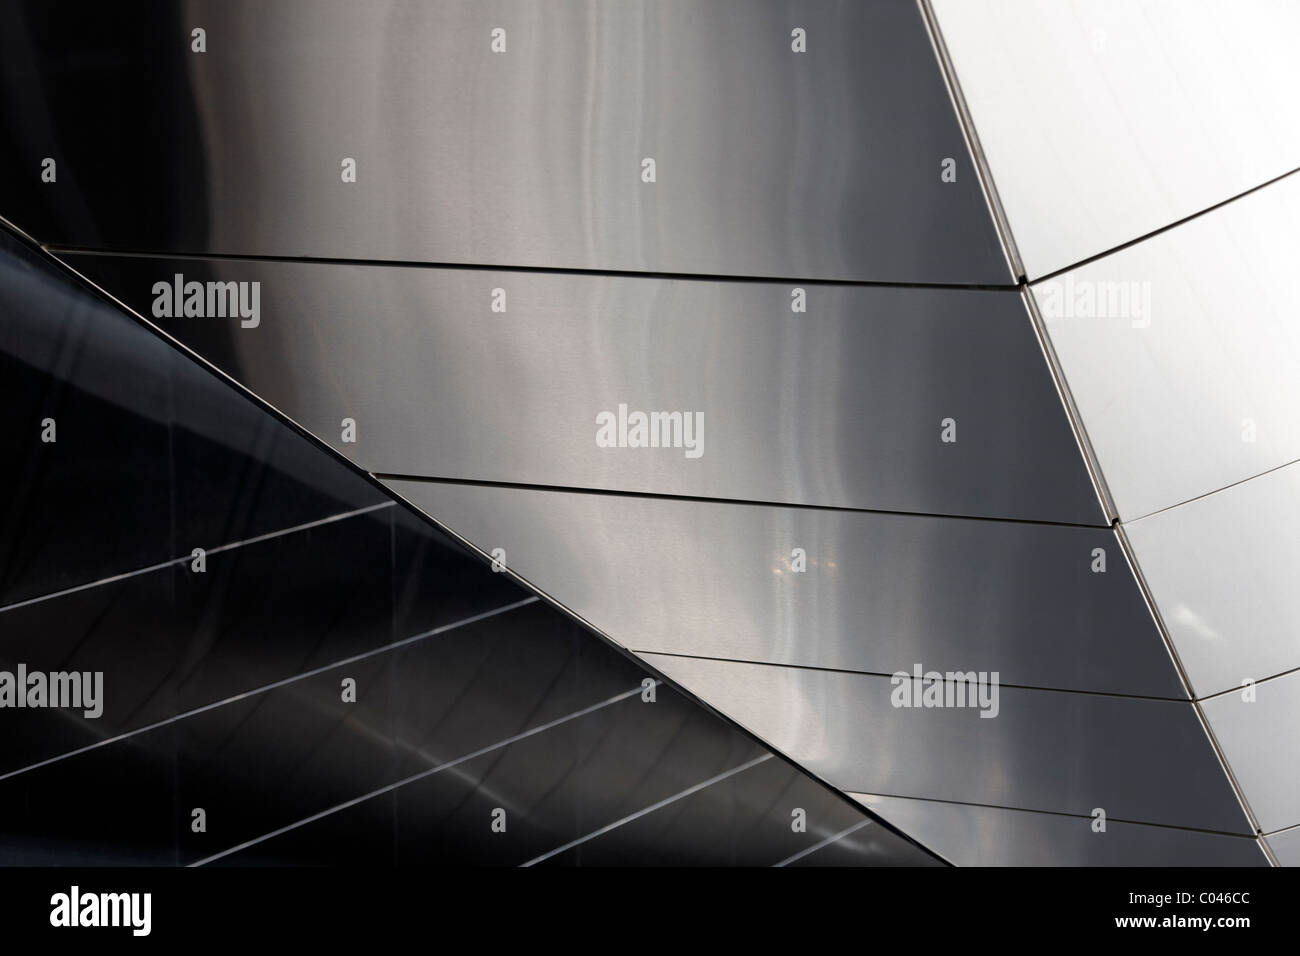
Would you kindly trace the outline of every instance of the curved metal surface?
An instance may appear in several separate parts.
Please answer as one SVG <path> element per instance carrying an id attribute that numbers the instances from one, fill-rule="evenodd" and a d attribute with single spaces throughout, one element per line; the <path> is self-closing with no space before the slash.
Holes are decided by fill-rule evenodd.
<path id="1" fill-rule="evenodd" d="M 934 865 L 936 859 L 551 605 L 317 445 L 25 245 L 0 231 L 0 399 L 9 413 L 0 422 L 8 454 L 0 478 L 0 865 L 235 863 L 369 865 L 519 864 L 544 857 L 571 864 L 655 856 L 657 862 L 779 864 L 853 828 L 864 838 L 836 845 L 840 863 Z M 791 828 L 793 808 L 806 810 L 806 829 Z M 509 815 L 507 832 L 493 828 L 496 811 Z"/>
<path id="2" fill-rule="evenodd" d="M 388 479 L 390 489 L 486 551 L 503 548 L 511 568 L 631 650 L 891 674 L 920 661 L 962 670 L 998 670 L 1006 684 L 1175 698 L 1187 696 L 1112 530 L 1028 524 L 547 491 Z M 1095 573 L 1100 548 L 1107 570 Z"/>
<path id="3" fill-rule="evenodd" d="M 829 0 L 621 0 L 354 2 L 347 0 L 189 0 L 109 9 L 94 3 L 57 0 L 10 13 L 0 34 L 10 96 L 13 175 L 0 177 L 0 211 L 49 243 L 133 250 L 498 264 L 516 266 L 962 284 L 1006 284 L 1012 279 L 919 12 L 910 0 L 846 4 Z M 45 157 L 58 160 L 57 182 L 40 182 Z M 191 50 L 194 28 L 206 29 L 205 53 Z M 944 181 L 944 160 L 955 162 L 956 181 Z M 348 159 L 355 161 L 355 182 L 343 180 Z M 164 163 L 166 189 L 150 177 Z"/>
<path id="4" fill-rule="evenodd" d="M 1300 257 L 1300 176 L 1292 176 L 1185 224 L 1030 288 L 1122 520 L 1129 521 L 1300 459 L 1300 325 L 1300 294 L 1294 281 L 1295 263 Z"/>
<path id="5" fill-rule="evenodd" d="M 900 511 L 1107 525 L 1023 302 L 1014 292 L 736 282 L 283 262 L 67 255 L 68 262 L 364 468 L 376 473 Z M 156 282 L 172 288 L 179 274 L 186 281 L 260 283 L 260 314 L 255 327 L 229 317 L 155 318 Z M 675 447 L 637 447 L 623 416 L 662 411 L 681 414 Z M 344 418 L 355 421 L 355 441 L 343 441 Z"/>
<path id="6" fill-rule="evenodd" d="M 895 707 L 891 699 L 895 688 L 888 677 L 644 653 L 647 662 L 831 784 L 845 791 L 878 793 L 1089 816 L 1099 806 L 1112 819 L 1254 835 L 1190 703 L 1001 687 L 996 717 L 985 719 L 972 707 Z"/>
<path id="7" fill-rule="evenodd" d="M 1227 8 L 1213 0 L 1059 0 L 930 0 L 1029 278 L 1036 279 L 1164 227 L 1300 167 L 1300 125 L 1277 120 L 1292 115 L 1300 76 L 1293 40 L 1300 31 L 1300 7 L 1277 0 L 1244 0 Z"/>
<path id="8" fill-rule="evenodd" d="M 271 863 L 934 863 L 928 854 L 669 684 L 643 700 L 643 678 L 660 671 L 828 781 L 965 863 L 1261 863 L 1255 818 L 1281 859 L 1300 816 L 1294 578 L 1300 391 L 1294 272 L 1300 177 L 1290 177 L 1105 257 L 1073 266 L 1300 166 L 1300 132 L 1272 122 L 1300 85 L 1289 41 L 1300 12 L 1246 0 L 1258 20 L 1170 2 L 1061 4 L 888 0 L 495 1 L 171 0 L 119 10 L 80 0 L 0 8 L 0 210 L 130 307 L 412 501 L 636 653 L 625 656 L 467 551 L 106 304 L 14 256 L 0 255 L 0 289 L 23 314 L 0 331 L 0 385 L 20 396 L 0 435 L 20 450 L 0 513 L 0 662 L 102 668 L 112 679 L 102 720 L 26 708 L 0 744 L 0 855 L 4 860 Z M 1032 286 L 1016 288 L 925 23 L 946 46 Z M 993 705 L 898 707 L 890 673 L 918 669 L 993 674 Z M 1231 691 L 1191 704 L 1143 596 L 1158 607 L 1197 697 L 1272 673 L 1249 704 Z M 205 803 L 218 823 L 208 837 L 177 829 L 174 808 Z M 1088 442 L 1125 525 L 1116 533 L 1079 449 Z M 661 442 L 628 439 L 640 413 L 655 414 Z M 33 424 L 57 415 L 60 443 L 37 448 Z M 504 806 L 512 837 L 494 837 L 484 821 Z M 213 544 L 207 571 L 186 565 L 190 547 Z M 807 832 L 789 828 L 789 801 L 809 809 Z M 95 807 L 75 805 L 87 779 L 101 781 Z M 341 676 L 359 680 L 360 702 L 339 697 Z"/>
<path id="9" fill-rule="evenodd" d="M 855 793 L 849 795 L 958 866 L 1092 866 L 1265 867 L 1271 865 L 1256 839 L 1163 826 L 1154 826 L 1107 820 L 1103 831 L 1095 829 L 1096 817 L 1032 812 L 994 807 Z"/>
<path id="10" fill-rule="evenodd" d="M 1124 531 L 1198 698 L 1240 686 L 1243 679 L 1261 680 L 1300 667 L 1300 597 L 1295 584 L 1300 565 L 1300 464 L 1294 464 L 1125 525 Z"/>
<path id="11" fill-rule="evenodd" d="M 1300 724 L 1300 670 L 1288 674 L 1258 683 L 1248 692 L 1240 688 L 1202 702 L 1201 706 L 1227 761 L 1238 780 L 1263 833 L 1300 824 L 1300 737 L 1295 730 Z"/>
<path id="12" fill-rule="evenodd" d="M 383 493 L 347 469 L 319 471 L 320 450 L 272 421 L 252 403 L 232 398 L 229 387 L 123 314 L 98 301 L 47 262 L 40 262 L 0 229 L 0 386 L 4 391 L 6 412 L 0 418 L 0 446 L 6 450 L 0 473 L 0 607 L 188 555 L 193 547 L 211 548 L 385 502 Z M 50 443 L 41 440 L 47 418 L 54 427 Z M 123 515 L 130 515 L 130 534 L 120 535 Z"/>
<path id="13" fill-rule="evenodd" d="M 1280 865 L 1291 867 L 1300 866 L 1300 826 L 1277 833 L 1266 835 L 1266 841 Z"/>

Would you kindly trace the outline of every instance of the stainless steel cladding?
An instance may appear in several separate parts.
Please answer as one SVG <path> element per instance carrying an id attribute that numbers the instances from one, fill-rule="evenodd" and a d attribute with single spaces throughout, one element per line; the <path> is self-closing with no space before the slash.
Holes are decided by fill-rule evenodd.
<path id="1" fill-rule="evenodd" d="M 157 251 L 481 263 L 539 267 L 962 284 L 1009 283 L 1013 279 L 920 14 L 913 3 L 755 0 L 502 0 L 386 0 L 361 4 L 345 0 L 197 0 L 115 8 L 92 41 L 94 57 L 39 56 L 43 32 L 15 22 L 9 32 L 39 54 L 8 57 L 7 67 L 38 113 L 12 146 L 30 177 L 0 180 L 0 214 L 54 244 Z M 37 13 L 61 33 L 68 3 L 54 0 Z M 37 181 L 44 156 L 58 161 L 58 186 L 42 188 Z M 72 86 L 77 95 L 46 112 L 39 105 Z M 203 53 L 191 50 L 191 26 L 206 30 Z"/>
<path id="2" fill-rule="evenodd" d="M 1016 292 L 747 282 L 229 260 L 188 260 L 70 255 L 67 261 L 147 316 L 152 314 L 155 282 L 174 278 L 260 282 L 260 325 L 202 317 L 159 318 L 156 323 L 367 470 L 379 473 L 823 506 L 1103 525 L 1107 522 L 1023 302 Z M 678 415 L 637 437 L 617 427 L 636 413 Z M 663 427 L 679 440 L 654 448 Z M 354 420 L 355 433 L 344 435 L 342 420 Z"/>

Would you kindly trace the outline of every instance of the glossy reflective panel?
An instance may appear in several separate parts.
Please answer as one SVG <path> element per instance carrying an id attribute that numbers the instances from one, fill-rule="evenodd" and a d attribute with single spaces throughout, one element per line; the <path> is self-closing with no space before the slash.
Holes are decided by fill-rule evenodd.
<path id="1" fill-rule="evenodd" d="M 1168 225 L 1300 166 L 1300 126 L 1278 120 L 1291 115 L 1300 74 L 1292 40 L 1300 31 L 1300 9 L 1274 0 L 1244 0 L 1228 10 L 1213 2 L 1172 0 L 1067 0 L 1051 3 L 1021 0 L 930 0 L 1030 280 L 1035 279 Z"/>
<path id="2" fill-rule="evenodd" d="M 1258 683 L 1254 689 L 1255 701 L 1243 701 L 1241 690 L 1232 691 L 1203 702 L 1202 708 L 1262 830 L 1267 832 L 1300 824 L 1300 739 L 1295 731 L 1300 724 L 1300 671 Z"/>
<path id="3" fill-rule="evenodd" d="M 178 633 L 188 636 L 175 672 L 178 711 L 183 712 L 353 656 L 368 653 L 408 634 L 393 634 L 394 518 L 391 507 L 376 510 L 210 556 L 202 575 L 184 567 L 176 577 L 175 593 Z"/>
<path id="4" fill-rule="evenodd" d="M 95 719 L 85 719 L 85 709 L 0 708 L 0 776 L 82 747 L 93 746 L 115 735 L 173 717 L 177 711 L 174 677 L 185 635 L 177 625 L 173 590 L 181 570 L 170 567 L 18 608 L 0 611 L 0 670 L 15 676 L 20 663 L 33 673 L 74 672 L 104 675 Z"/>
<path id="5" fill-rule="evenodd" d="M 344 468 L 322 473 L 315 466 L 320 451 L 251 405 L 124 315 L 95 304 L 65 279 L 15 253 L 8 237 L 0 235 L 0 377 L 8 405 L 0 424 L 6 467 L 0 470 L 0 607 L 185 556 L 195 547 L 212 548 L 383 502 L 383 495 Z"/>
<path id="6" fill-rule="evenodd" d="M 810 850 L 835 833 L 871 823 L 872 840 L 854 845 L 855 863 L 931 865 L 933 858 L 667 686 L 659 686 L 653 701 L 643 699 L 644 668 L 613 653 L 549 608 L 535 602 L 231 700 L 145 733 L 0 780 L 0 801 L 8 827 L 0 860 L 54 862 L 113 859 L 130 852 L 164 863 L 172 819 L 203 807 L 206 829 L 176 828 L 180 863 L 256 865 L 388 863 L 414 865 L 547 863 L 553 865 L 684 863 L 771 865 Z M 81 814 L 74 843 L 62 844 L 56 812 L 68 802 L 46 786 L 70 787 L 94 774 L 97 802 Z M 156 817 L 130 816 L 114 827 L 114 815 L 139 787 Z M 340 701 L 340 677 L 356 680 L 357 702 Z M 795 833 L 789 823 L 795 808 L 807 813 L 808 831 Z M 118 765 L 134 772 L 132 777 L 102 776 L 102 767 Z"/>
<path id="7" fill-rule="evenodd" d="M 231 576 L 246 555 L 273 553 L 307 574 L 341 537 L 330 524 L 390 505 L 377 489 L 345 468 L 320 469 L 321 452 L 126 316 L 96 301 L 62 274 L 0 234 L 0 390 L 9 411 L 0 426 L 6 461 L 0 480 L 0 668 L 46 673 L 67 670 L 105 674 L 99 716 L 90 720 L 55 709 L 2 711 L 21 732 L 0 734 L 0 774 L 173 716 L 189 702 L 204 704 L 216 698 L 206 684 L 232 694 L 263 672 L 280 678 L 317 652 L 364 638 L 346 613 L 342 629 L 333 617 L 347 596 L 389 592 L 389 522 L 385 515 L 378 540 L 381 577 L 367 572 L 361 533 L 348 540 L 348 584 L 327 593 L 315 611 L 271 627 L 278 641 L 262 648 L 264 671 L 231 672 L 231 642 L 252 634 L 244 596 L 255 590 L 264 606 L 276 603 L 285 588 L 274 566 Z M 387 605 L 380 606 L 380 641 L 387 639 Z M 203 550 L 204 573 L 193 573 L 195 547 Z M 358 599 L 354 611 L 372 607 Z"/>
<path id="8" fill-rule="evenodd" d="M 503 547 L 514 571 L 632 650 L 885 673 L 909 669 L 917 660 L 956 669 L 999 670 L 1005 683 L 1179 698 L 1187 696 L 1111 530 L 902 515 L 833 511 L 390 480 L 387 486 L 485 551 Z M 1106 572 L 1095 574 L 1095 548 L 1104 551 Z"/>
<path id="9" fill-rule="evenodd" d="M 0 324 L 0 379 L 11 402 L 0 422 L 6 466 L 0 470 L 0 606 L 174 558 L 168 489 L 170 481 L 169 426 L 158 414 L 166 407 L 169 390 L 164 343 L 145 342 L 139 356 L 130 356 L 121 344 L 114 350 L 125 377 L 89 370 L 79 358 L 84 349 L 107 351 L 119 326 L 98 327 L 86 310 L 77 310 L 78 299 L 7 254 L 0 258 L 0 290 L 4 319 Z M 106 510 L 85 493 L 87 456 L 104 462 L 96 471 L 100 496 L 115 506 Z M 124 513 L 132 515 L 132 534 L 120 540 L 112 565 L 105 562 L 101 542 L 115 537 Z M 80 367 L 79 387 L 68 388 L 68 380 Z"/>
<path id="10" fill-rule="evenodd" d="M 673 773 L 696 773 L 688 758 L 706 750 L 689 728 L 695 721 L 716 740 L 710 756 L 725 763 L 731 751 L 743 751 L 747 760 L 764 752 L 678 696 L 666 691 L 661 710 L 640 710 L 642 669 L 595 646 L 568 620 L 536 601 L 407 644 L 184 721 L 181 758 L 182 793 L 204 794 L 210 803 L 223 807 L 229 822 L 220 836 L 184 837 L 184 852 L 203 860 L 249 842 L 261 848 L 265 837 L 366 796 L 382 804 L 403 787 L 433 788 L 449 777 L 462 798 L 484 806 L 479 827 L 467 819 L 432 821 L 425 841 L 461 844 L 463 858 L 441 862 L 476 862 L 495 862 L 499 848 L 516 857 L 536 849 L 527 839 L 522 849 L 516 839 L 526 831 L 524 793 L 535 800 L 562 783 L 570 788 L 548 825 L 562 828 L 557 844 L 573 837 L 577 808 L 622 784 L 635 795 L 634 780 L 656 776 L 658 748 L 644 740 L 642 775 L 609 776 L 600 790 L 593 779 L 575 780 L 576 728 L 599 726 L 607 710 L 631 709 L 627 720 L 590 739 L 628 740 L 628 733 L 650 735 L 654 720 L 671 721 L 688 753 Z M 511 746 L 529 749 L 534 768 L 500 768 Z M 344 674 L 358 681 L 356 706 L 341 702 L 338 690 Z M 513 824 L 502 834 L 491 829 L 493 806 L 505 806 Z M 538 780 L 540 766 L 549 766 L 550 781 Z M 391 833 L 380 841 L 391 854 Z M 249 858 L 268 858 L 259 848 Z M 440 862 L 431 851 L 423 862 Z"/>
<path id="11" fill-rule="evenodd" d="M 17 104 L 8 132 L 15 175 L 1 177 L 0 210 L 42 241 L 105 248 L 913 282 L 1006 283 L 1011 279 L 920 13 L 909 0 L 856 4 L 811 0 L 794 8 L 776 0 L 561 0 L 541 8 L 528 0 L 354 3 L 343 0 L 201 0 L 111 10 L 82 1 L 32 4 L 0 30 Z M 57 158 L 58 180 L 41 184 L 42 158 Z M 191 28 L 206 29 L 206 53 L 191 53 Z M 942 181 L 944 159 L 956 161 L 956 182 Z M 355 160 L 355 182 L 344 182 L 345 159 Z M 808 53 L 793 51 L 801 29 Z"/>
<path id="12" fill-rule="evenodd" d="M 874 830 L 875 846 L 857 847 L 853 859 L 900 865 L 935 865 L 935 859 L 854 810 L 850 804 L 748 741 L 714 730 L 722 725 L 670 694 L 651 705 L 635 697 L 619 701 L 438 772 L 434 772 L 214 861 L 223 865 L 353 863 L 381 845 L 401 864 L 484 863 L 549 866 L 682 864 L 683 856 L 673 847 L 696 846 L 690 862 L 711 865 L 773 866 L 847 829 L 868 825 Z M 795 833 L 789 822 L 796 808 L 807 814 L 808 831 Z M 485 838 L 495 812 L 505 811 L 506 828 Z M 357 833 L 374 837 L 357 847 Z M 630 749 L 623 745 L 634 737 L 640 746 Z"/>
<path id="13" fill-rule="evenodd" d="M 665 849 L 694 833 L 718 830 L 734 834 L 729 846 L 719 841 L 707 841 L 715 855 L 709 865 L 800 865 L 833 866 L 867 857 L 889 860 L 891 865 L 935 865 L 940 861 L 919 853 L 875 822 L 861 820 L 842 797 L 813 792 L 783 762 L 770 760 L 749 767 L 740 774 L 721 780 L 667 803 L 655 812 L 629 818 L 616 829 L 546 860 L 549 865 L 563 865 L 578 859 L 585 865 L 617 865 L 673 862 Z M 792 824 L 797 817 L 807 821 L 807 832 L 797 832 Z M 769 851 L 782 844 L 779 857 Z M 757 840 L 749 835 L 762 833 L 765 839 Z M 784 818 L 774 811 L 785 810 Z"/>
<path id="14" fill-rule="evenodd" d="M 1300 826 L 1274 834 L 1268 835 L 1266 841 L 1280 865 L 1291 867 L 1300 866 Z"/>
<path id="15" fill-rule="evenodd" d="M 888 858 L 894 866 L 929 866 L 941 864 L 917 857 L 908 847 L 900 847 L 896 841 L 891 840 L 891 833 L 877 822 L 858 822 L 847 829 L 822 840 L 807 851 L 801 851 L 781 861 L 777 866 L 804 868 L 853 867 L 862 865 L 856 862 L 864 853 L 873 858 Z"/>
<path id="16" fill-rule="evenodd" d="M 1162 234 L 1031 288 L 1122 520 L 1130 520 L 1216 490 L 1300 458 L 1300 322 L 1300 295 L 1294 281 L 1294 263 L 1300 255 L 1300 237 L 1294 225 L 1300 215 L 1300 176 L 1293 176 Z"/>
<path id="17" fill-rule="evenodd" d="M 363 467 L 379 473 L 932 513 L 981 515 L 1104 524 L 1100 507 L 1022 300 L 1012 292 L 831 286 L 227 260 L 170 260 L 109 256 L 69 256 L 73 265 Z M 260 282 L 260 320 L 254 328 L 222 318 L 153 318 L 155 282 L 173 283 L 178 272 L 188 281 Z M 681 412 L 661 441 L 675 447 L 634 447 L 633 413 Z M 355 441 L 343 442 L 343 419 L 355 420 Z M 598 443 L 605 413 L 609 444 Z"/>
<path id="18" fill-rule="evenodd" d="M 959 866 L 1268 866 L 1268 861 L 1256 839 L 1168 827 L 1133 824 L 1108 819 L 1105 832 L 1093 831 L 1094 818 L 865 794 L 851 794 L 870 809 L 924 842 L 947 860 Z"/>
<path id="19" fill-rule="evenodd" d="M 1268 678 L 1300 666 L 1300 595 L 1295 586 L 1300 567 L 1300 465 L 1292 465 L 1126 525 L 1125 532 L 1198 697 L 1240 686 L 1241 680 Z"/>
<path id="20" fill-rule="evenodd" d="M 26 732 L 0 740 L 0 773 L 12 770 L 260 688 L 335 661 L 370 652 L 391 642 L 393 629 L 407 618 L 393 607 L 393 553 L 412 532 L 417 519 L 404 517 L 395 529 L 392 504 L 208 551 L 200 573 L 189 560 L 0 610 L 0 667 L 10 671 L 20 662 L 31 672 L 103 672 L 102 714 L 91 720 L 70 719 L 67 713 L 52 710 L 12 711 L 9 718 L 22 724 Z M 129 648 L 130 669 L 123 666 L 124 648 Z"/>
<path id="21" fill-rule="evenodd" d="M 729 781 L 691 824 L 677 812 L 663 816 L 676 825 L 655 835 L 655 862 L 778 862 L 844 827 L 873 827 L 873 838 L 840 848 L 856 864 L 936 863 L 929 854 L 700 705 L 467 549 L 120 311 L 93 296 L 32 249 L 0 236 L 0 295 L 8 321 L 0 395 L 7 406 L 57 419 L 56 441 L 42 443 L 40 418 L 12 427 L 12 461 L 49 482 L 19 484 L 5 517 L 39 530 L 37 561 L 15 548 L 10 566 L 30 595 L 0 610 L 0 865 L 321 862 L 322 849 L 270 842 L 358 806 L 352 826 L 330 830 L 332 863 L 517 864 L 572 844 L 631 814 L 648 820 L 667 797 L 703 794 L 713 777 Z M 604 853 L 637 863 L 644 831 L 600 833 Z M 822 814 L 792 842 L 788 799 Z M 44 698 L 22 680 L 24 707 L 13 706 L 16 673 L 49 675 Z M 783 798 L 770 800 L 771 779 L 744 774 L 767 762 L 783 768 Z M 88 550 L 72 586 L 28 569 L 57 569 Z M 59 508 L 71 497 L 94 521 L 87 531 Z M 75 671 L 94 692 L 72 699 L 66 674 Z M 128 442 L 156 433 L 149 454 L 133 454 Z M 725 828 L 732 800 L 751 808 Z M 508 813 L 505 832 L 491 829 L 497 808 Z M 96 495 L 100 474 L 116 497 Z M 450 805 L 421 798 L 440 792 Z"/>
<path id="22" fill-rule="evenodd" d="M 982 718 L 974 707 L 895 707 L 889 677 L 648 654 L 644 660 L 839 789 L 1086 815 L 1101 805 L 1112 819 L 1250 834 L 1249 824 L 1189 703 L 1003 687 L 999 688 L 997 717 Z"/>

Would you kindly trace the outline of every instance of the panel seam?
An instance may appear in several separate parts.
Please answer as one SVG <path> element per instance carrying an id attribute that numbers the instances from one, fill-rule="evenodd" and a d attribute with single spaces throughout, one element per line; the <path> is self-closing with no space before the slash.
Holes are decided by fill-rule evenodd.
<path id="1" fill-rule="evenodd" d="M 1162 639 L 1180 678 L 1189 693 L 1193 710 L 1215 757 L 1227 779 L 1256 838 L 1262 833 L 1259 821 L 1214 732 L 1201 706 L 1201 701 L 1196 699 L 1194 688 L 1179 655 L 1175 644 L 1146 581 L 1132 546 L 1125 533 L 1123 524 L 1117 521 L 1115 525 L 1115 532 L 1131 571 L 1147 603 Z M 1278 865 L 1270 850 L 1265 847 L 1265 853 L 1273 866 Z"/>
<path id="2" fill-rule="evenodd" d="M 1106 520 L 1113 527 L 1119 516 L 1116 503 L 1107 483 L 1100 462 L 1090 438 L 1047 329 L 1045 320 L 1039 310 L 1031 288 L 1025 284 L 1021 289 L 1022 300 L 1055 386 L 1085 467 Z"/>
<path id="3" fill-rule="evenodd" d="M 1025 279 L 1025 269 L 977 132 L 976 128 L 938 22 L 929 0 L 917 0 L 918 8 L 934 52 L 969 153 L 974 163 L 978 180 L 1006 261 L 1017 281 L 1023 283 Z"/>
<path id="4" fill-rule="evenodd" d="M 877 814 L 882 813 L 878 808 L 869 806 L 861 797 L 882 797 L 887 799 L 904 800 L 916 803 L 932 803 L 952 806 L 996 810 L 1005 812 L 1069 818 L 1082 821 L 1090 821 L 1094 819 L 1090 814 L 1061 810 L 1051 810 L 937 797 L 922 797 L 913 795 L 875 791 L 848 790 L 855 800 Z M 1133 826 L 1148 827 L 1259 842 L 1261 835 L 1255 834 L 1134 819 L 1107 815 L 1107 823 L 1120 823 Z"/>

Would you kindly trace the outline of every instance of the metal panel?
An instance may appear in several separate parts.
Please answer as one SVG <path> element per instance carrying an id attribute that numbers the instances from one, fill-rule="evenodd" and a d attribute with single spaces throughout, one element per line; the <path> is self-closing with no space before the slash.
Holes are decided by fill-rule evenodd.
<path id="1" fill-rule="evenodd" d="M 1266 841 L 1280 865 L 1291 867 L 1300 866 L 1300 826 L 1267 836 Z"/>
<path id="2" fill-rule="evenodd" d="M 1222 488 L 1300 458 L 1300 320 L 1300 293 L 1294 281 L 1295 263 L 1300 257 L 1300 176 L 1291 177 L 1132 247 L 1031 288 L 1121 518 L 1129 520 Z"/>
<path id="3" fill-rule="evenodd" d="M 806 312 L 795 312 L 791 286 L 786 284 L 229 260 L 169 260 L 73 255 L 68 261 L 149 317 L 156 281 L 261 282 L 258 324 L 244 328 L 239 318 L 158 318 L 155 322 L 367 469 L 382 473 L 903 511 L 1107 524 L 1021 298 L 1012 292 L 804 285 Z M 600 447 L 598 416 L 620 417 L 651 411 L 682 412 L 679 447 Z M 356 442 L 342 442 L 342 419 L 356 420 Z M 944 420 L 953 419 L 956 442 L 943 442 Z"/>
<path id="4" fill-rule="evenodd" d="M 1295 732 L 1300 723 L 1300 671 L 1258 683 L 1253 689 L 1255 700 L 1247 702 L 1245 690 L 1230 692 L 1203 702 L 1202 709 L 1245 796 L 1264 833 L 1300 824 L 1300 736 Z"/>
<path id="5" fill-rule="evenodd" d="M 0 232 L 0 392 L 11 451 L 0 531 L 0 580 L 16 567 L 27 599 L 0 607 L 0 863 L 173 863 L 232 858 L 260 862 L 423 863 L 521 862 L 599 833 L 606 853 L 632 855 L 646 831 L 616 826 L 630 817 L 684 820 L 684 800 L 720 781 L 691 826 L 658 827 L 652 836 L 663 860 L 677 864 L 727 860 L 742 839 L 748 858 L 775 864 L 843 829 L 873 822 L 864 812 L 690 698 L 662 685 L 652 701 L 642 701 L 649 667 L 612 647 L 433 526 L 118 310 L 95 298 L 39 254 Z M 905 837 L 877 824 L 870 839 L 852 846 L 854 863 L 935 862 Z M 791 830 L 791 806 L 773 805 L 772 791 L 810 812 L 806 831 Z M 362 817 L 343 833 L 330 827 L 353 800 Z M 510 837 L 491 830 L 493 807 L 510 808 Z M 211 827 L 196 834 L 188 824 L 190 807 L 204 807 Z M 58 416 L 57 441 L 41 441 L 44 413 Z M 77 572 L 71 587 L 29 569 Z M 758 779 L 740 771 L 769 762 L 782 770 Z M 68 560 L 82 549 L 94 552 L 90 565 Z"/>
<path id="6" fill-rule="evenodd" d="M 1283 0 L 1242 0 L 1228 9 L 1213 0 L 1060 0 L 930 0 L 1029 277 L 1038 278 L 1170 224 L 1300 166 L 1300 125 L 1277 120 L 1292 115 L 1300 70 L 1292 43 L 1300 31 L 1300 8 Z"/>
<path id="7" fill-rule="evenodd" d="M 641 655 L 647 662 L 831 784 L 845 790 L 1087 815 L 1100 806 L 1110 819 L 1249 834 L 1253 833 L 1190 703 L 1001 687 L 996 718 L 985 719 L 972 707 L 895 707 L 891 701 L 895 688 L 887 677 L 650 654 Z"/>
<path id="8" fill-rule="evenodd" d="M 678 865 L 721 862 L 776 863 L 847 827 L 872 823 L 866 814 L 683 695 L 661 686 L 652 705 L 641 699 L 645 667 L 614 652 L 545 604 L 536 603 L 504 615 L 301 675 L 0 780 L 0 861 L 29 863 L 241 861 L 282 865 L 380 863 L 407 865 L 517 864 L 600 836 L 603 854 L 635 858 L 640 843 L 653 839 L 659 862 Z M 879 825 L 870 846 L 861 847 L 853 862 L 930 864 L 929 853 Z M 174 821 L 201 805 L 214 825 L 198 834 Z M 503 837 L 490 826 L 496 806 L 509 811 L 510 833 Z M 791 832 L 791 807 L 807 809 L 807 831 Z M 343 834 L 326 820 L 356 804 Z M 356 680 L 356 701 L 339 700 L 342 677 Z M 684 797 L 709 791 L 684 820 Z M 580 852 L 556 862 L 585 865 L 593 861 Z M 771 771 L 760 776 L 743 772 L 769 763 Z M 83 799 L 89 785 L 98 799 Z"/>
<path id="9" fill-rule="evenodd" d="M 542 267 L 947 283 L 1007 283 L 1012 279 L 920 13 L 910 0 L 849 4 L 828 0 L 551 0 L 351 2 L 347 0 L 196 0 L 106 9 L 100 4 L 60 0 L 35 6 L 0 29 L 12 89 L 14 176 L 0 177 L 0 210 L 45 242 L 123 249 L 476 263 Z M 43 157 L 58 159 L 57 183 L 40 182 Z M 191 28 L 206 28 L 206 53 L 191 53 Z M 794 52 L 793 30 L 805 30 L 807 53 Z M 956 160 L 956 182 L 942 181 L 944 160 Z M 343 180 L 343 160 L 356 160 L 356 182 Z M 504 30 L 504 53 L 492 52 L 495 29 Z M 654 182 L 644 182 L 646 158 L 655 160 Z"/>
<path id="10" fill-rule="evenodd" d="M 0 474 L 0 607 L 187 556 L 193 547 L 211 548 L 384 502 L 380 492 L 346 469 L 319 469 L 319 451 L 307 440 L 273 424 L 261 410 L 126 315 L 93 296 L 54 265 L 0 230 L 0 383 L 5 407 L 0 419 L 0 446 L 5 452 Z M 47 416 L 56 423 L 55 442 L 41 440 Z M 88 461 L 93 463 L 94 493 L 88 493 Z M 129 515 L 130 535 L 119 533 Z"/>
<path id="11" fill-rule="evenodd" d="M 635 650 L 891 674 L 922 660 L 960 669 L 999 670 L 1005 683 L 1165 697 L 1187 696 L 1111 530 L 889 514 L 847 512 L 392 480 L 388 487 L 484 550 L 504 548 L 509 567 L 618 641 Z M 1107 572 L 1093 573 L 1095 548 L 1105 551 Z"/>
<path id="12" fill-rule="evenodd" d="M 1094 818 L 1032 812 L 993 807 L 854 793 L 854 798 L 955 865 L 964 866 L 1268 866 L 1268 859 L 1253 838 L 1107 820 L 1105 832 L 1093 831 Z"/>
<path id="13" fill-rule="evenodd" d="M 1124 526 L 1140 567 L 1197 696 L 1205 696 L 1239 686 L 1243 679 L 1265 679 L 1300 666 L 1300 593 L 1295 586 L 1300 566 L 1300 464 L 1295 464 Z"/>

